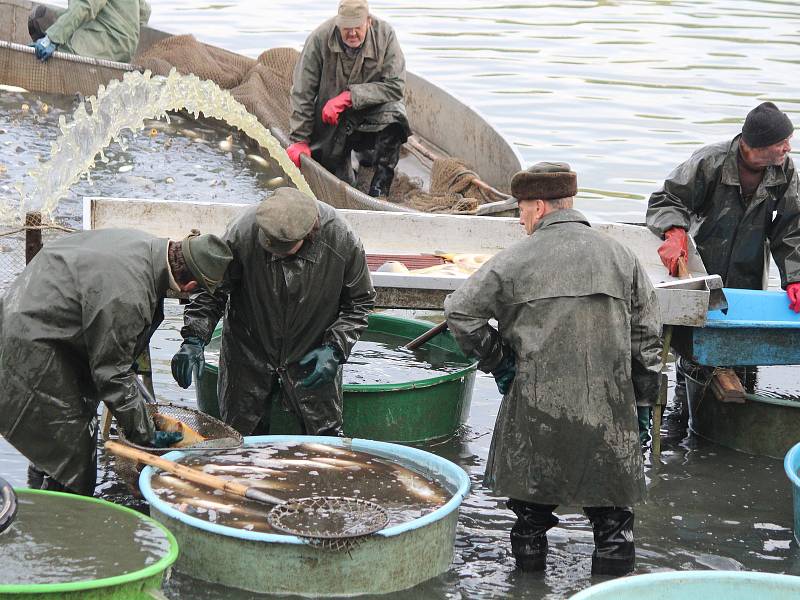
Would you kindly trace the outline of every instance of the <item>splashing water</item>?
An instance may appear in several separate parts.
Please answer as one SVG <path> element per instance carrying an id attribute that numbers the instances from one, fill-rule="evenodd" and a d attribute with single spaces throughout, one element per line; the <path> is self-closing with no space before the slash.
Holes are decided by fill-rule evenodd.
<path id="1" fill-rule="evenodd" d="M 4 222 L 20 221 L 26 210 L 39 209 L 46 218 L 51 216 L 60 199 L 82 174 L 90 171 L 98 155 L 104 161 L 103 149 L 114 141 L 122 143 L 119 137 L 123 130 L 139 131 L 143 128 L 145 119 L 169 118 L 166 112 L 185 109 L 197 118 L 200 114 L 223 121 L 240 130 L 264 148 L 283 170 L 298 189 L 314 196 L 299 170 L 288 158 L 279 143 L 263 125 L 227 92 L 211 81 L 203 80 L 193 75 L 181 75 L 173 68 L 167 77 L 152 76 L 150 71 L 125 73 L 122 81 L 113 80 L 107 87 L 100 86 L 96 95 L 87 99 L 92 111 L 87 111 L 85 103 L 80 104 L 73 114 L 73 119 L 68 123 L 63 115 L 58 120 L 62 134 L 51 146 L 51 159 L 30 173 L 24 184 L 15 185 L 21 199 L 18 207 L 3 206 L 0 215 Z"/>

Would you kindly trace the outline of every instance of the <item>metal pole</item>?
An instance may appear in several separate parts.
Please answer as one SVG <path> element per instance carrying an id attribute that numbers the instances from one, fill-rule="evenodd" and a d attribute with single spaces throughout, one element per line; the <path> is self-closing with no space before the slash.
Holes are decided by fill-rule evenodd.
<path id="1" fill-rule="evenodd" d="M 64 60 L 69 62 L 85 64 L 93 66 L 111 68 L 126 71 L 143 71 L 141 67 L 127 63 L 77 55 L 67 52 L 57 51 L 52 54 L 51 60 L 56 59 Z M 21 44 L 0 40 L 0 48 L 10 49 L 18 52 L 27 53 L 32 55 L 36 54 L 34 48 Z"/>
<path id="2" fill-rule="evenodd" d="M 25 250 L 26 264 L 30 263 L 31 261 L 42 248 L 42 228 L 41 230 L 42 220 L 41 213 L 36 211 L 26 213 L 25 224 Z"/>

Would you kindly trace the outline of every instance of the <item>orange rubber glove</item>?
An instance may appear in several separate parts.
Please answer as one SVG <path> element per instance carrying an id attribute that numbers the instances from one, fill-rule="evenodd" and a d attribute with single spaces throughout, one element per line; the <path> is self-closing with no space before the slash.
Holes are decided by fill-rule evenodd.
<path id="1" fill-rule="evenodd" d="M 796 282 L 795 283 L 791 283 L 786 286 L 786 292 L 790 302 L 790 309 L 797 313 L 800 313 L 800 283 Z"/>
<path id="2" fill-rule="evenodd" d="M 322 110 L 322 122 L 329 125 L 337 125 L 341 113 L 346 109 L 352 107 L 352 99 L 350 91 L 345 91 L 327 101 Z"/>
<path id="3" fill-rule="evenodd" d="M 300 156 L 303 155 L 311 156 L 311 150 L 307 142 L 296 142 L 288 147 L 286 150 L 288 156 L 299 169 L 301 165 L 301 160 Z"/>
<path id="4" fill-rule="evenodd" d="M 670 275 L 674 277 L 678 277 L 678 262 L 680 258 L 688 260 L 688 236 L 684 228 L 674 227 L 664 232 L 665 241 L 657 250 L 662 262 L 668 270 Z"/>

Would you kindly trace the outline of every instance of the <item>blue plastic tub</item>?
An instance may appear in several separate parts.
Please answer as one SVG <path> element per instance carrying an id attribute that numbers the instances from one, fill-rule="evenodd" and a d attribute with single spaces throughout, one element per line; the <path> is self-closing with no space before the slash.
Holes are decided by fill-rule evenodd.
<path id="1" fill-rule="evenodd" d="M 726 314 L 719 310 L 709 311 L 706 326 L 701 328 L 679 328 L 674 337 L 674 344 L 681 354 L 699 364 L 710 366 L 787 365 L 800 364 L 800 315 L 789 308 L 789 302 L 785 291 L 746 290 L 725 288 L 724 292 L 729 306 Z"/>
<path id="2" fill-rule="evenodd" d="M 622 578 L 593 586 L 571 597 L 570 600 L 720 600 L 753 600 L 758 599 L 781 600 L 795 600 L 800 597 L 800 577 L 754 572 L 726 571 L 712 571 L 676 571 L 655 573 Z"/>
<path id="3" fill-rule="evenodd" d="M 154 470 L 150 467 L 144 468 L 139 481 L 140 489 L 150 505 L 151 516 L 170 528 L 183 549 L 176 569 L 197 578 L 235 588 L 273 594 L 293 594 L 315 597 L 387 593 L 406 589 L 446 571 L 452 560 L 459 506 L 471 487 L 468 476 L 458 465 L 431 453 L 411 447 L 384 442 L 336 437 L 282 435 L 245 437 L 245 447 L 266 443 L 295 442 L 313 442 L 365 452 L 385 458 L 423 475 L 435 476 L 452 496 L 448 502 L 431 513 L 412 521 L 389 527 L 367 538 L 350 552 L 335 552 L 314 546 L 296 536 L 256 532 L 215 524 L 183 513 L 154 495 L 150 483 Z M 164 458 L 175 460 L 184 455 L 181 451 L 167 453 Z"/>
<path id="4" fill-rule="evenodd" d="M 794 531 L 795 540 L 800 544 L 800 477 L 797 472 L 800 471 L 800 443 L 796 443 L 787 453 L 784 460 L 784 469 L 792 485 L 793 497 Z"/>

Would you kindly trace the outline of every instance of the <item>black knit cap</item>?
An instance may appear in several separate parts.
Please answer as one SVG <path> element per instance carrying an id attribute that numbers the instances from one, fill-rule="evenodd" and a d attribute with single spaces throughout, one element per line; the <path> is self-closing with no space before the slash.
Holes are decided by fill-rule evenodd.
<path id="1" fill-rule="evenodd" d="M 752 148 L 763 148 L 780 142 L 793 135 L 794 127 L 788 116 L 784 113 L 772 102 L 765 102 L 752 109 L 748 114 L 742 129 L 742 136 L 745 143 Z"/>

